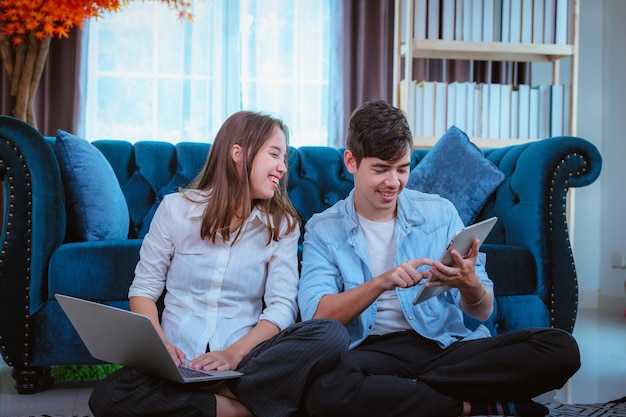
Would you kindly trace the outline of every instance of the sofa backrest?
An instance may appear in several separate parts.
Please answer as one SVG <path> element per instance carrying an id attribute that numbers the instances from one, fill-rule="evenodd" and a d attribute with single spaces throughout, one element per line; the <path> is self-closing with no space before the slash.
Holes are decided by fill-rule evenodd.
<path id="1" fill-rule="evenodd" d="M 110 163 L 116 175 L 127 201 L 131 222 L 129 238 L 142 238 L 147 232 L 152 218 L 156 209 L 165 195 L 187 185 L 202 170 L 211 145 L 204 143 L 182 142 L 177 144 L 155 141 L 143 141 L 132 144 L 126 141 L 110 140 L 95 140 L 92 144 L 101 151 Z M 291 200 L 304 222 L 308 221 L 312 215 L 325 209 L 347 196 L 353 187 L 353 177 L 347 170 L 343 162 L 343 150 L 327 147 L 309 147 L 289 148 L 288 190 Z M 412 167 L 416 165 L 426 152 L 422 150 L 413 152 Z"/>
<path id="2" fill-rule="evenodd" d="M 314 213 L 320 212 L 347 196 L 353 188 L 353 176 L 347 170 L 343 161 L 343 151 L 332 148 L 316 147 L 301 147 L 296 149 L 290 147 L 289 158 L 288 181 L 288 192 L 291 200 L 304 222 L 308 221 Z"/>
<path id="3" fill-rule="evenodd" d="M 210 144 L 186 142 L 175 144 L 157 141 L 143 141 L 132 144 L 126 141 L 110 140 L 98 140 L 91 143 L 102 152 L 113 168 L 128 205 L 130 220 L 130 227 L 129 238 L 143 238 L 149 229 L 150 222 L 158 206 L 165 195 L 177 191 L 179 187 L 187 186 L 196 175 L 202 169 L 210 148 Z"/>
<path id="4" fill-rule="evenodd" d="M 184 142 L 176 144 L 160 141 L 141 141 L 134 144 L 123 140 L 95 140 L 92 144 L 102 152 L 111 165 L 128 203 L 130 222 L 129 238 L 142 238 L 147 232 L 156 209 L 165 195 L 187 185 L 202 170 L 211 145 L 206 143 Z M 322 211 L 348 195 L 353 186 L 353 178 L 343 163 L 343 149 L 318 146 L 305 146 L 289 149 L 288 192 L 295 207 L 305 223 L 314 214 Z M 493 162 L 505 174 L 506 180 L 487 201 L 476 221 L 495 215 L 505 222 L 511 211 L 520 210 L 519 203 L 524 198 L 520 194 L 519 187 L 511 184 L 515 179 L 513 175 L 519 163 L 519 157 L 527 148 L 530 144 L 484 150 L 485 157 Z M 519 244 L 506 236 L 504 222 L 498 223 L 485 242 L 496 244 Z M 429 153 L 428 149 L 415 149 L 411 156 L 411 170 Z M 544 201 L 526 201 L 523 206 L 526 211 L 537 213 Z M 54 138 L 48 138 L 48 142 L 52 146 Z M 520 173 L 520 181 L 525 181 Z"/>

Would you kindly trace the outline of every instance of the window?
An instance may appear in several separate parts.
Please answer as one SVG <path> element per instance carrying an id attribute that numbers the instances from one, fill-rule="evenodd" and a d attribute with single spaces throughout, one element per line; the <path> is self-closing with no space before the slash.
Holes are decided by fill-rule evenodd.
<path id="1" fill-rule="evenodd" d="M 132 1 L 125 9 L 91 22 L 89 26 L 85 136 L 91 139 L 124 139 L 133 142 L 140 140 L 191 141 L 211 142 L 217 130 L 230 114 L 241 109 L 263 111 L 279 115 L 291 129 L 291 146 L 312 145 L 327 145 L 333 119 L 331 114 L 342 90 L 333 80 L 338 79 L 332 54 L 338 44 L 336 24 L 340 11 L 335 0 L 194 0 L 194 22 L 181 22 L 173 11 L 160 2 Z"/>

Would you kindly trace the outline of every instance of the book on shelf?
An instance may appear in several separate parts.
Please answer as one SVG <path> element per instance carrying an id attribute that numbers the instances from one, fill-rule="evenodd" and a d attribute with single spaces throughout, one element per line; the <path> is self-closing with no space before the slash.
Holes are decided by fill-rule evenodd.
<path id="1" fill-rule="evenodd" d="M 564 133 L 564 84 L 554 84 L 550 86 L 551 91 L 550 96 L 551 103 L 550 116 L 550 136 L 562 136 Z"/>
<path id="2" fill-rule="evenodd" d="M 427 18 L 428 14 L 427 5 L 427 0 L 414 0 L 414 9 L 413 11 L 414 15 L 414 30 L 413 37 L 416 39 L 426 39 L 427 35 Z M 413 0 L 406 0 L 409 1 L 413 1 Z"/>
<path id="3" fill-rule="evenodd" d="M 544 30 L 543 14 L 544 12 L 544 0 L 533 0 L 533 26 L 532 43 L 537 43 L 542 44 L 544 40 L 543 30 Z"/>
<path id="4" fill-rule="evenodd" d="M 502 0 L 501 5 L 500 30 L 501 42 L 506 43 L 511 42 L 510 32 L 511 30 L 511 10 L 512 0 Z"/>
<path id="5" fill-rule="evenodd" d="M 471 36 L 471 40 L 479 42 L 483 40 L 483 9 L 482 0 L 471 0 Z"/>
<path id="6" fill-rule="evenodd" d="M 544 0 L 544 37 L 543 43 L 548 44 L 555 44 L 555 26 L 556 22 L 555 7 L 555 0 Z"/>
<path id="7" fill-rule="evenodd" d="M 475 82 L 465 82 L 464 85 L 466 92 L 466 128 L 466 132 L 469 137 L 475 137 L 476 135 L 474 122 L 476 109 L 475 108 L 475 100 L 474 96 L 475 92 Z"/>
<path id="8" fill-rule="evenodd" d="M 455 30 L 455 0 L 441 0 L 441 39 L 446 40 L 454 40 Z"/>
<path id="9" fill-rule="evenodd" d="M 502 84 L 500 87 L 500 132 L 497 138 L 511 138 L 511 84 Z"/>
<path id="10" fill-rule="evenodd" d="M 494 0 L 482 0 L 482 39 L 485 42 L 493 42 L 497 40 L 494 37 L 494 12 L 495 14 L 494 5 Z"/>
<path id="11" fill-rule="evenodd" d="M 567 23 L 567 33 L 566 40 L 568 44 L 572 44 L 574 41 L 574 17 L 573 8 L 575 7 L 573 3 L 573 0 L 568 0 Z"/>
<path id="12" fill-rule="evenodd" d="M 482 137 L 482 119 L 483 115 L 482 102 L 482 85 L 479 83 L 472 83 L 473 91 L 472 95 L 474 103 L 473 106 L 474 107 L 472 124 L 473 122 L 473 137 Z"/>
<path id="13" fill-rule="evenodd" d="M 400 108 L 405 109 L 407 108 L 407 100 L 408 100 L 406 84 L 409 82 L 405 79 L 402 79 L 399 84 L 398 90 L 399 106 Z"/>
<path id="14" fill-rule="evenodd" d="M 399 107 L 402 109 L 407 109 L 409 91 L 412 87 L 412 82 L 407 81 L 406 79 L 402 79 L 399 84 L 398 98 L 399 100 Z M 407 113 L 407 119 L 409 123 L 409 127 L 411 128 L 412 132 L 414 127 L 413 125 L 412 114 Z M 406 86 L 407 82 L 409 85 L 408 89 Z"/>
<path id="15" fill-rule="evenodd" d="M 539 86 L 534 86 L 530 88 L 529 99 L 529 139 L 539 139 Z"/>
<path id="16" fill-rule="evenodd" d="M 447 102 L 448 104 L 446 110 L 447 111 L 446 116 L 446 129 L 454 125 L 457 125 L 456 109 L 456 105 L 451 104 L 457 102 L 457 90 L 458 82 L 450 82 L 447 87 Z"/>
<path id="17" fill-rule="evenodd" d="M 521 0 L 521 42 L 526 44 L 532 43 L 533 27 L 533 0 Z"/>
<path id="18" fill-rule="evenodd" d="M 439 39 L 440 35 L 440 5 L 439 0 L 427 0 L 427 39 Z"/>
<path id="19" fill-rule="evenodd" d="M 412 87 L 414 91 L 413 98 L 414 96 L 414 109 L 413 126 L 412 131 L 414 136 L 424 136 L 424 119 L 423 121 L 424 113 L 424 89 L 422 83 L 418 84 L 416 81 L 412 81 Z"/>
<path id="20" fill-rule="evenodd" d="M 519 90 L 515 88 L 511 90 L 511 109 L 510 138 L 519 138 L 519 118 L 520 114 L 519 109 Z"/>
<path id="21" fill-rule="evenodd" d="M 435 106 L 435 81 L 423 81 L 419 83 L 423 85 L 423 102 L 424 100 L 423 109 L 423 135 L 429 137 L 434 136 L 434 128 Z"/>
<path id="22" fill-rule="evenodd" d="M 454 40 L 463 40 L 463 26 L 464 28 L 463 21 L 464 17 L 463 12 L 463 0 L 455 0 L 455 27 Z"/>
<path id="23" fill-rule="evenodd" d="M 493 2 L 493 42 L 501 42 L 502 40 L 500 29 L 501 29 L 502 13 L 502 0 L 486 0 L 489 2 Z"/>
<path id="24" fill-rule="evenodd" d="M 458 82 L 456 88 L 456 100 L 454 103 L 456 107 L 455 114 L 455 125 L 460 129 L 467 133 L 467 88 L 465 82 Z"/>
<path id="25" fill-rule="evenodd" d="M 462 30 L 462 40 L 467 41 L 472 41 L 472 5 L 470 0 L 466 0 L 462 2 L 463 6 L 462 11 L 463 9 Z"/>
<path id="26" fill-rule="evenodd" d="M 510 20 L 509 27 L 510 29 L 509 42 L 514 43 L 521 43 L 521 34 L 522 4 L 522 0 L 510 0 Z"/>
<path id="27" fill-rule="evenodd" d="M 488 84 L 484 83 L 480 83 L 481 97 L 481 102 L 480 133 L 479 137 L 484 138 L 489 138 L 489 89 Z"/>
<path id="28" fill-rule="evenodd" d="M 567 35 L 568 31 L 567 27 L 569 10 L 568 9 L 568 0 L 556 0 L 555 12 L 556 16 L 555 23 L 555 39 L 554 43 L 557 44 L 563 45 L 567 44 Z"/>
<path id="29" fill-rule="evenodd" d="M 542 139 L 550 137 L 550 121 L 551 103 L 550 94 L 551 92 L 550 85 L 542 84 L 538 86 L 539 96 L 539 115 L 538 138 Z"/>
<path id="30" fill-rule="evenodd" d="M 518 99 L 519 103 L 518 107 L 519 111 L 519 130 L 518 137 L 522 139 L 529 139 L 530 137 L 529 131 L 530 127 L 529 125 L 530 121 L 530 86 L 527 84 L 520 84 L 517 89 L 518 91 Z"/>
<path id="31" fill-rule="evenodd" d="M 434 117 L 435 121 L 434 130 L 434 136 L 439 137 L 446 133 L 447 127 L 447 82 L 435 82 L 435 113 Z"/>
<path id="32" fill-rule="evenodd" d="M 500 129 L 501 107 L 501 91 L 500 93 L 501 85 L 499 84 L 487 84 L 488 88 L 489 100 L 489 110 L 488 131 L 487 138 L 496 138 L 500 137 Z"/>

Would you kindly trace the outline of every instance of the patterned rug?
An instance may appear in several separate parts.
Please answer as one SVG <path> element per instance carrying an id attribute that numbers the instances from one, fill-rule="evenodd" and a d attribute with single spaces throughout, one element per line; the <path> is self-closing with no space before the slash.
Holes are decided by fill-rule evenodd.
<path id="1" fill-rule="evenodd" d="M 592 404 L 547 404 L 551 417 L 579 417 L 583 416 L 602 417 L 610 416 L 611 417 L 626 417 L 626 397 L 606 403 Z"/>
<path id="2" fill-rule="evenodd" d="M 545 404 L 550 410 L 549 417 L 626 417 L 626 397 L 606 403 L 590 404 Z M 67 416 L 56 414 L 42 414 L 44 415 L 32 416 L 21 416 L 24 417 L 92 417 L 90 416 Z"/>

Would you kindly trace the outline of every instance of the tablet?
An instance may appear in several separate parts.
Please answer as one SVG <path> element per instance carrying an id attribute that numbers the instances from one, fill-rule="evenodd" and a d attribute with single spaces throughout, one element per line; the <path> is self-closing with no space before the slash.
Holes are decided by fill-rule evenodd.
<path id="1" fill-rule="evenodd" d="M 464 257 L 470 254 L 472 244 L 475 239 L 479 239 L 481 246 L 497 221 L 497 217 L 490 218 L 463 228 L 454 235 L 440 259 L 441 262 L 446 265 L 452 265 L 453 261 L 449 251 L 455 249 Z M 412 303 L 416 304 L 438 295 L 446 291 L 451 288 L 446 286 L 430 287 L 423 285 Z M 435 279 L 431 277 L 428 280 Z"/>

